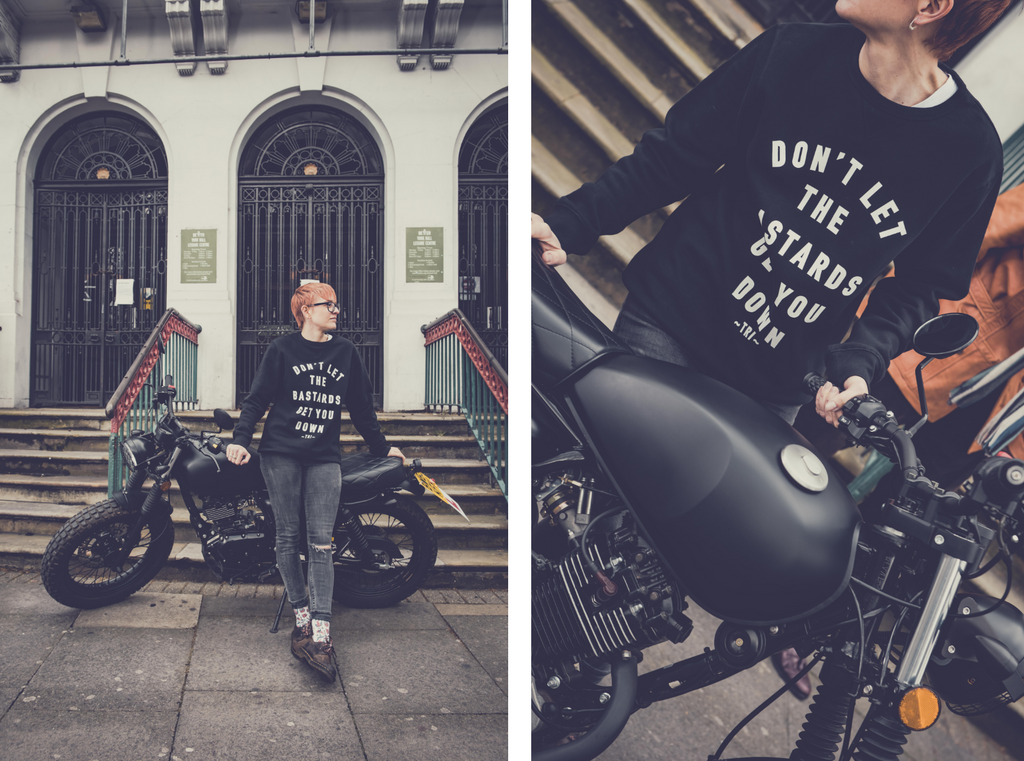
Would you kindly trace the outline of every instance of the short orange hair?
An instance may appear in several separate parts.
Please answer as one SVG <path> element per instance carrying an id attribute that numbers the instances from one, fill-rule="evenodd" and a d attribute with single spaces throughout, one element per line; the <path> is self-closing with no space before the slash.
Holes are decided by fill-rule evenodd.
<path id="1" fill-rule="evenodd" d="M 337 301 L 336 293 L 330 285 L 318 282 L 316 283 L 308 283 L 299 287 L 295 292 L 291 300 L 291 309 L 300 330 L 304 323 L 304 316 L 301 308 L 322 301 Z"/>
<path id="2" fill-rule="evenodd" d="M 956 50 L 987 29 L 997 21 L 1010 4 L 1012 0 L 955 0 L 952 8 L 948 14 L 940 20 L 939 27 L 927 44 L 938 57 L 940 61 L 947 61 Z"/>

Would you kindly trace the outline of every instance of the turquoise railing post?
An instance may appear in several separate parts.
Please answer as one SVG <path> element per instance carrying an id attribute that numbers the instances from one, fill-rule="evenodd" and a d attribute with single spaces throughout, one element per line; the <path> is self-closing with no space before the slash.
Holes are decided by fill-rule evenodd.
<path id="1" fill-rule="evenodd" d="M 505 370 L 489 350 L 460 310 L 456 309 L 421 329 L 425 336 L 426 360 L 425 407 L 434 411 L 458 409 L 464 416 L 479 445 L 497 486 L 507 499 L 508 407 L 508 382 Z"/>
<path id="2" fill-rule="evenodd" d="M 106 417 L 111 420 L 108 450 L 108 498 L 123 487 L 126 472 L 121 455 L 121 444 L 132 430 L 154 431 L 158 420 L 157 411 L 153 409 L 154 387 L 162 384 L 164 375 L 173 375 L 177 393 L 174 403 L 175 412 L 187 409 L 196 409 L 198 402 L 197 360 L 198 356 L 198 336 L 202 328 L 190 322 L 174 309 L 168 308 L 153 330 L 105 408 Z"/>

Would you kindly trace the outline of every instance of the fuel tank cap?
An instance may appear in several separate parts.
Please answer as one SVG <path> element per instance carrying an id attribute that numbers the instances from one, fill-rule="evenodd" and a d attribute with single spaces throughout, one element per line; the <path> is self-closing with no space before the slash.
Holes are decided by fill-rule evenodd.
<path id="1" fill-rule="evenodd" d="M 828 470 L 815 453 L 803 446 L 791 443 L 782 449 L 780 455 L 783 468 L 796 484 L 805 489 L 812 492 L 822 492 L 828 485 Z"/>

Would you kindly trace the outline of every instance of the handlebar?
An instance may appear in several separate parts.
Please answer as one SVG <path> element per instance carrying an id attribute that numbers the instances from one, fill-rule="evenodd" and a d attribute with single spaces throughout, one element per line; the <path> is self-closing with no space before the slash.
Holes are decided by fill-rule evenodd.
<path id="1" fill-rule="evenodd" d="M 888 411 L 879 400 L 869 395 L 852 398 L 844 405 L 839 421 L 839 428 L 845 432 L 855 441 L 859 443 L 863 441 L 875 445 L 886 443 L 891 444 L 897 461 L 907 479 L 914 478 L 920 474 L 921 468 L 911 436 L 908 432 L 899 427 L 892 412 Z M 802 385 L 805 392 L 814 395 L 827 381 L 817 373 L 809 373 L 804 377 Z"/>

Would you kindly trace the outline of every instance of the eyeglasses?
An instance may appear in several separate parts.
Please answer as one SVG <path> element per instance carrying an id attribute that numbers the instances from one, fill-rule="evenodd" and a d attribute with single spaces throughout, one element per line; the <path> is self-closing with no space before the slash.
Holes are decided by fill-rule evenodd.
<path id="1" fill-rule="evenodd" d="M 326 301 L 324 302 L 319 302 L 311 304 L 310 306 L 313 307 L 322 305 L 326 306 L 329 312 L 336 313 L 340 311 L 340 306 L 336 303 L 332 301 Z"/>

